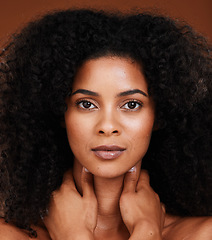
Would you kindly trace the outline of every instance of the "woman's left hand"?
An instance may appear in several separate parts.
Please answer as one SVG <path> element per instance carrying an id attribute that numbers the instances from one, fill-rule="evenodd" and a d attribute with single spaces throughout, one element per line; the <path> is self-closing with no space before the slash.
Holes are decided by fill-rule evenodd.
<path id="1" fill-rule="evenodd" d="M 140 174 L 139 180 L 137 180 L 136 171 L 129 172 L 125 175 L 123 192 L 120 199 L 120 208 L 123 220 L 131 236 L 130 239 L 133 240 L 151 239 L 158 240 L 162 240 L 162 230 L 164 225 L 165 215 L 165 207 L 161 203 L 158 195 L 154 192 L 149 183 L 149 177 L 148 173 L 143 169 Z"/>

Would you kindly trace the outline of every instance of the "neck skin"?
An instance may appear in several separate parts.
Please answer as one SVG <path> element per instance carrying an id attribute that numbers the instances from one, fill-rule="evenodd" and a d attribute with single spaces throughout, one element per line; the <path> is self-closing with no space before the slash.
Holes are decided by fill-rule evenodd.
<path id="1" fill-rule="evenodd" d="M 109 234 L 109 232 L 118 233 L 122 232 L 125 236 L 129 234 L 123 222 L 120 211 L 119 204 L 119 200 L 122 192 L 123 186 L 124 174 L 115 178 L 109 179 L 110 178 L 105 178 L 94 176 L 94 189 L 98 204 L 98 213 L 97 226 L 95 232 L 101 234 L 105 232 L 105 234 Z M 78 190 L 82 195 L 81 181 L 81 177 L 82 165 L 77 161 L 75 161 L 73 169 L 73 174 L 76 184 Z M 139 162 L 136 166 L 139 170 L 141 166 L 141 162 Z M 140 173 L 137 170 L 138 177 Z"/>

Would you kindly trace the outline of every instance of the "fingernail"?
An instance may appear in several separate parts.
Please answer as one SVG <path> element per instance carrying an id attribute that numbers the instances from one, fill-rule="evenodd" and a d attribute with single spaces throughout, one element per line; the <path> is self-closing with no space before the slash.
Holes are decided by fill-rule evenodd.
<path id="1" fill-rule="evenodd" d="M 135 166 L 131 168 L 128 172 L 135 172 L 136 171 L 136 167 Z"/>
<path id="2" fill-rule="evenodd" d="M 87 172 L 89 172 L 87 168 L 84 167 L 84 171 Z"/>

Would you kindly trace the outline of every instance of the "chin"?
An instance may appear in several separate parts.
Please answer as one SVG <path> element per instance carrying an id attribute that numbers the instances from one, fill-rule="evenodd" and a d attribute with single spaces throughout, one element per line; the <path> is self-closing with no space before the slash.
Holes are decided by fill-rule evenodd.
<path id="1" fill-rule="evenodd" d="M 92 172 L 91 170 L 91 173 L 96 177 L 98 177 L 110 179 L 120 177 L 124 175 L 128 170 L 123 170 L 122 172 L 119 168 L 118 170 L 112 169 L 114 170 L 103 168 L 101 171 L 100 167 L 98 170 Z"/>

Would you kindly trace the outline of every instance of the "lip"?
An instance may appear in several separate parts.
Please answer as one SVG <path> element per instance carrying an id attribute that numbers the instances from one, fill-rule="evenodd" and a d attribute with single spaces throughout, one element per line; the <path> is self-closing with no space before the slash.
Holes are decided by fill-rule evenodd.
<path id="1" fill-rule="evenodd" d="M 113 145 L 102 145 L 97 147 L 96 147 L 92 149 L 92 150 L 97 157 L 107 160 L 111 160 L 119 157 L 126 149 L 119 146 Z"/>

